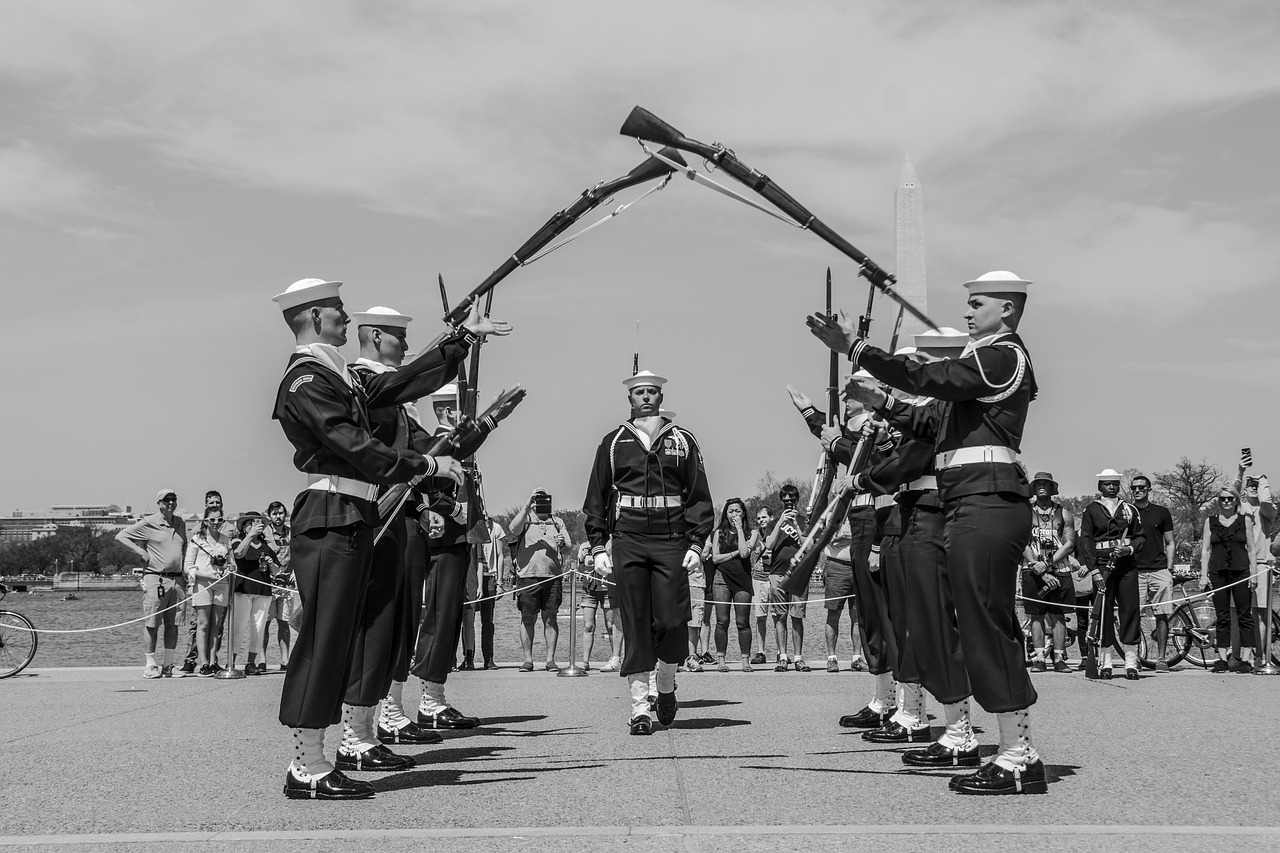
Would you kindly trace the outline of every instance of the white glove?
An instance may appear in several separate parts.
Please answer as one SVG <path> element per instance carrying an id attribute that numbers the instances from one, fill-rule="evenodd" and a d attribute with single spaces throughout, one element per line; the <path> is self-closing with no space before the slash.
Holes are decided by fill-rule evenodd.
<path id="1" fill-rule="evenodd" d="M 613 570 L 613 566 L 611 558 L 607 552 L 602 552 L 594 556 L 594 570 L 599 574 L 603 576 L 610 575 Z"/>
<path id="2" fill-rule="evenodd" d="M 687 570 L 692 570 L 698 568 L 701 563 L 701 559 L 697 551 L 691 548 L 686 553 L 683 559 L 682 566 Z"/>

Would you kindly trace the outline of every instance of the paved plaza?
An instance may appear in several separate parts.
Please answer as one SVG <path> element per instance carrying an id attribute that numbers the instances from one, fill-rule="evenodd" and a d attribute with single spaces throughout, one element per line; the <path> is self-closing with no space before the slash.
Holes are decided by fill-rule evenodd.
<path id="1" fill-rule="evenodd" d="M 947 791 L 948 773 L 903 768 L 900 747 L 869 744 L 834 722 L 868 698 L 873 679 L 864 673 L 680 673 L 681 708 L 675 726 L 646 738 L 627 735 L 623 678 L 594 672 L 583 679 L 519 673 L 511 663 L 496 672 L 457 673 L 449 681 L 450 697 L 466 712 L 482 716 L 482 728 L 446 735 L 444 745 L 403 749 L 418 758 L 418 768 L 397 774 L 352 774 L 374 781 L 376 800 L 349 803 L 288 801 L 281 794 L 290 741 L 275 718 L 281 674 L 234 681 L 197 679 L 146 681 L 135 668 L 33 669 L 0 684 L 0 726 L 5 772 L 0 775 L 0 848 L 39 851 L 292 851 L 337 850 L 416 851 L 601 850 L 617 844 L 636 851 L 874 850 L 986 849 L 1217 851 L 1280 850 L 1280 742 L 1272 736 L 1280 678 L 1213 674 L 1188 667 L 1137 681 L 1089 682 L 1080 674 L 1039 674 L 1034 734 L 1051 773 L 1047 796 L 968 798 Z M 994 717 L 974 709 L 988 753 L 994 742 Z"/>

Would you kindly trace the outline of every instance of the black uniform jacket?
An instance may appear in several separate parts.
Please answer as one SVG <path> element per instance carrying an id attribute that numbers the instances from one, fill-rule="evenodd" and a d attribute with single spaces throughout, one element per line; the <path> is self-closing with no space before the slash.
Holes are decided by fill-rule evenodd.
<path id="1" fill-rule="evenodd" d="M 354 379 L 355 387 L 348 386 L 332 368 L 305 353 L 293 353 L 276 397 L 273 419 L 278 420 L 289 442 L 295 447 L 294 466 L 304 473 L 348 478 L 383 485 L 406 482 L 431 469 L 426 459 L 415 450 L 397 449 L 374 437 L 368 411 L 367 390 L 359 378 Z M 379 407 L 394 406 L 420 398 L 442 386 L 455 373 L 469 346 L 456 337 L 398 371 L 379 374 L 371 393 Z M 340 493 L 305 488 L 296 498 L 290 523 L 295 536 L 316 528 L 378 523 L 376 503 Z"/>
<path id="2" fill-rule="evenodd" d="M 700 450 L 693 434 L 663 418 L 663 424 L 654 437 L 651 449 L 646 450 L 640 431 L 630 420 L 604 436 L 597 451 L 584 502 L 585 526 L 593 554 L 601 552 L 613 531 L 646 535 L 683 535 L 690 549 L 700 554 L 713 525 L 714 510 Z M 682 506 L 644 508 L 620 507 L 615 499 L 617 495 L 640 497 L 676 496 L 682 498 Z"/>
<path id="3" fill-rule="evenodd" d="M 890 424 L 908 436 L 934 442 L 935 454 L 967 447 L 999 446 L 1019 452 L 1029 404 L 1037 392 L 1033 369 L 1024 344 L 1015 333 L 990 337 L 965 357 L 919 364 L 904 356 L 891 355 L 859 341 L 851 351 L 851 360 L 881 381 L 910 393 L 933 397 L 937 402 L 930 406 L 913 406 L 891 397 L 882 412 Z M 991 461 L 949 466 L 937 472 L 940 495 L 944 501 L 972 494 L 1010 493 L 1029 498 L 1031 493 L 1024 469 L 1017 463 Z M 936 414 L 926 411 L 937 406 Z"/>
<path id="4" fill-rule="evenodd" d="M 1085 507 L 1081 517 L 1081 525 L 1076 550 L 1089 569 L 1098 569 L 1099 556 L 1106 556 L 1117 541 L 1132 546 L 1131 555 L 1117 559 L 1114 564 L 1117 569 L 1131 568 L 1137 564 L 1134 555 L 1141 550 L 1144 538 L 1141 532 L 1139 510 L 1128 502 L 1121 500 L 1114 515 L 1100 501 L 1096 500 Z"/>
<path id="5" fill-rule="evenodd" d="M 468 518 L 464 524 L 461 520 L 469 503 L 469 493 L 476 474 L 472 474 L 465 486 L 461 488 L 452 480 L 445 478 L 430 478 L 427 490 L 423 494 L 418 508 L 419 512 L 428 509 L 437 513 L 444 519 L 444 530 L 440 539 L 432 541 L 433 547 L 448 547 L 467 543 L 468 525 L 474 523 L 474 519 Z M 489 419 L 483 418 L 476 422 L 481 432 L 480 438 L 457 451 L 462 458 L 471 457 L 496 425 Z M 448 433 L 450 429 L 442 425 L 437 427 L 432 439 Z"/>

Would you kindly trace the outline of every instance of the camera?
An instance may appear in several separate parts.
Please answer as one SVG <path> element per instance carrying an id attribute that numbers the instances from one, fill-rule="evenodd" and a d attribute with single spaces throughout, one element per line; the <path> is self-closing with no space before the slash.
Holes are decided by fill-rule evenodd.
<path id="1" fill-rule="evenodd" d="M 541 494 L 534 497 L 534 510 L 541 514 L 550 514 L 552 510 L 552 496 L 545 494 Z"/>
<path id="2" fill-rule="evenodd" d="M 212 565 L 218 567 L 224 566 L 227 562 L 227 557 L 224 555 L 213 555 L 210 559 Z"/>

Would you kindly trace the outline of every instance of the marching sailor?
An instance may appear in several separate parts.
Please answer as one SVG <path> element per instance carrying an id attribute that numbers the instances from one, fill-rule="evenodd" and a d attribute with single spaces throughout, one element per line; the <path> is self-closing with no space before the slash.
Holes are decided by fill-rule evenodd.
<path id="1" fill-rule="evenodd" d="M 376 502 L 377 484 L 406 483 L 431 475 L 460 479 L 463 471 L 457 461 L 433 459 L 411 450 L 397 450 L 375 439 L 370 432 L 368 406 L 394 406 L 421 396 L 438 387 L 456 368 L 480 333 L 507 334 L 509 327 L 471 314 L 461 330 L 369 392 L 357 383 L 338 350 L 346 341 L 349 320 L 338 292 L 342 282 L 303 278 L 274 298 L 297 342 L 276 397 L 274 414 L 295 450 L 294 465 L 309 475 L 310 485 L 296 498 L 291 521 L 291 559 L 304 611 L 290 665 L 282 689 L 279 719 L 293 730 L 295 755 L 287 773 L 284 791 L 288 798 L 361 799 L 374 796 L 371 785 L 350 779 L 324 758 L 324 729 L 342 719 L 343 697 L 354 698 L 349 677 L 357 638 L 366 622 L 364 608 L 372 565 L 373 540 L 379 521 Z M 344 746 L 368 759 L 390 752 L 375 740 L 370 728 L 372 707 L 349 719 L 357 738 Z M 398 769 L 413 766 L 410 758 L 392 762 Z"/>
<path id="2" fill-rule="evenodd" d="M 1016 331 L 1025 308 L 1028 282 L 1008 271 L 995 271 L 968 282 L 966 319 L 971 340 L 962 358 L 919 364 L 905 356 L 889 355 L 858 338 L 849 317 L 808 316 L 809 330 L 833 350 L 847 353 L 851 361 L 891 387 L 937 400 L 929 406 L 911 406 L 868 383 L 851 382 L 846 393 L 873 407 L 904 435 L 933 442 L 938 493 L 943 505 L 947 572 L 967 674 L 975 699 L 999 721 L 999 746 L 995 759 L 972 774 L 952 778 L 951 789 L 968 794 L 1044 793 L 1047 789 L 1044 765 L 1031 740 L 1028 709 L 1038 698 L 1024 665 L 1024 638 L 1014 616 L 1014 591 L 1022 554 L 1031 532 L 1030 488 L 1018 457 L 1029 404 L 1037 390 L 1029 355 Z"/>
<path id="3" fill-rule="evenodd" d="M 649 735 L 652 730 L 648 699 L 650 671 L 656 669 L 656 714 L 659 722 L 669 726 L 676 716 L 675 677 L 677 665 L 686 658 L 690 607 L 688 571 L 700 564 L 703 546 L 713 526 L 713 507 L 699 446 L 692 433 L 659 415 L 666 379 L 645 370 L 625 380 L 632 417 L 604 437 L 597 450 L 584 501 L 586 532 L 597 572 L 614 575 L 626 643 L 620 673 L 628 681 L 631 713 L 629 722 L 631 735 Z M 612 558 L 605 546 L 612 536 Z"/>

